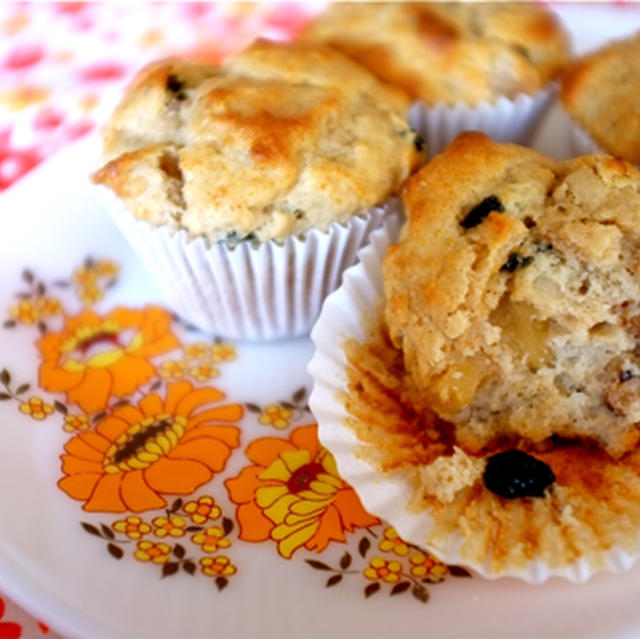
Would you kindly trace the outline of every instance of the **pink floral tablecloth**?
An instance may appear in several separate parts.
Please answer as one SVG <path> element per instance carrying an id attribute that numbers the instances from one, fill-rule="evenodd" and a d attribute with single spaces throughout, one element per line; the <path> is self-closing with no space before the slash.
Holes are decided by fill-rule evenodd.
<path id="1" fill-rule="evenodd" d="M 317 7 L 316 3 L 275 3 L 81 3 L 0 3 L 0 192 L 8 188 L 56 151 L 95 130 L 106 118 L 117 101 L 123 86 L 141 65 L 157 57 L 176 55 L 216 62 L 243 46 L 259 35 L 275 39 L 285 39 L 296 33 Z M 45 623 L 32 617 L 0 592 L 0 639 L 58 639 L 59 635 Z"/>

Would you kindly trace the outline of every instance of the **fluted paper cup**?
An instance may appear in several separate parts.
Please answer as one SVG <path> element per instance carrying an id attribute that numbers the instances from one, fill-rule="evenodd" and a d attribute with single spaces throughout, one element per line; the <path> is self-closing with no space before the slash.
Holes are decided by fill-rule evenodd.
<path id="1" fill-rule="evenodd" d="M 556 575 L 577 583 L 584 582 L 597 572 L 628 570 L 640 556 L 640 529 L 636 526 L 640 509 L 630 493 L 627 503 L 632 504 L 634 523 L 628 524 L 629 512 L 620 512 L 618 505 L 608 510 L 611 520 L 598 520 L 598 526 L 625 529 L 625 534 L 620 533 L 620 543 L 604 548 L 591 548 L 589 535 L 575 535 L 575 555 L 550 562 L 539 555 L 520 552 L 518 561 L 503 563 L 498 570 L 491 552 L 491 538 L 498 534 L 498 523 L 502 522 L 500 509 L 521 508 L 522 539 L 507 548 L 508 554 L 536 542 L 554 553 L 554 530 L 567 535 L 573 530 L 591 530 L 580 518 L 593 517 L 593 513 L 580 509 L 563 486 L 556 486 L 553 499 L 523 498 L 513 500 L 499 499 L 482 486 L 482 479 L 470 488 L 469 506 L 482 494 L 490 501 L 492 510 L 486 517 L 490 524 L 484 528 L 463 526 L 457 518 L 447 513 L 445 504 L 415 508 L 416 470 L 409 465 L 390 470 L 378 462 L 381 448 L 390 443 L 361 436 L 364 429 L 376 428 L 371 422 L 365 423 L 346 407 L 345 393 L 351 392 L 348 367 L 353 365 L 345 351 L 347 340 L 362 342 L 368 338 L 371 320 L 379 317 L 382 308 L 383 290 L 381 264 L 389 244 L 397 238 L 399 224 L 389 224 L 371 234 L 371 244 L 360 251 L 358 264 L 346 271 L 342 286 L 327 299 L 311 335 L 316 350 L 307 368 L 314 382 L 309 405 L 318 423 L 320 441 L 334 455 L 340 475 L 353 486 L 368 511 L 387 520 L 404 540 L 423 548 L 449 564 L 464 565 L 487 578 L 514 577 L 533 583 L 540 583 Z M 634 492 L 640 483 L 640 468 L 627 474 L 633 480 L 625 484 L 625 491 Z M 536 528 L 536 508 L 549 510 L 550 524 Z M 443 535 L 437 531 L 445 515 L 454 528 Z M 487 541 L 488 552 L 477 552 L 477 539 Z"/>
<path id="2" fill-rule="evenodd" d="M 569 141 L 570 150 L 573 156 L 582 156 L 600 152 L 604 152 L 604 149 L 597 144 L 590 136 L 587 132 L 567 117 L 568 121 Z"/>
<path id="3" fill-rule="evenodd" d="M 343 271 L 355 261 L 358 250 L 367 243 L 370 232 L 380 225 L 385 216 L 398 214 L 399 206 L 394 200 L 352 218 L 344 224 L 333 223 L 327 231 L 311 230 L 302 237 L 291 236 L 281 243 L 274 241 L 257 244 L 242 242 L 232 248 L 225 243 L 210 244 L 204 237 L 191 238 L 186 231 L 154 226 L 133 216 L 113 193 L 105 187 L 97 186 L 100 199 L 156 283 L 168 306 L 185 320 L 206 331 L 231 339 L 266 340 L 294 337 L 308 333 L 319 313 L 324 298 L 340 284 Z"/>
<path id="4" fill-rule="evenodd" d="M 430 158 L 439 153 L 460 133 L 467 130 L 482 131 L 497 142 L 512 142 L 526 145 L 531 139 L 539 123 L 555 97 L 556 89 L 552 86 L 539 91 L 535 95 L 520 94 L 513 99 L 499 96 L 493 104 L 485 101 L 473 106 L 462 103 L 451 105 L 441 103 L 430 105 L 417 101 L 412 104 L 409 111 L 409 121 L 412 127 L 425 139 Z"/>

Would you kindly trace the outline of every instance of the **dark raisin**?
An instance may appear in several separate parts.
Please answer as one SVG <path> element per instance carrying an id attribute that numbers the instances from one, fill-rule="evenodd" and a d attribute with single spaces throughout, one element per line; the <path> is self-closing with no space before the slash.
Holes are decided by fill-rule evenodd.
<path id="1" fill-rule="evenodd" d="M 175 94 L 176 99 L 181 100 L 186 99 L 186 95 L 183 90 L 184 86 L 183 82 L 179 78 L 173 74 L 169 74 L 166 81 L 166 87 L 170 92 Z"/>
<path id="2" fill-rule="evenodd" d="M 425 142 L 423 138 L 420 135 L 416 134 L 413 142 L 415 147 L 417 151 L 421 151 L 423 150 L 425 146 Z"/>
<path id="3" fill-rule="evenodd" d="M 490 456 L 483 477 L 486 488 L 497 495 L 509 499 L 521 497 L 540 497 L 544 495 L 545 489 L 555 481 L 555 475 L 547 464 L 522 451 L 516 450 L 510 450 Z"/>
<path id="4" fill-rule="evenodd" d="M 624 370 L 620 371 L 619 376 L 619 383 L 623 383 L 635 377 L 634 371 L 626 369 L 628 370 Z"/>
<path id="5" fill-rule="evenodd" d="M 533 218 L 529 216 L 526 216 L 523 221 L 527 229 L 535 228 L 534 227 L 538 225 L 537 224 Z"/>
<path id="6" fill-rule="evenodd" d="M 528 266 L 533 260 L 533 256 L 523 256 L 516 252 L 511 252 L 506 262 L 501 266 L 500 271 L 513 273 L 517 268 Z"/>
<path id="7" fill-rule="evenodd" d="M 503 212 L 504 208 L 499 199 L 496 196 L 492 195 L 485 199 L 471 210 L 460 223 L 465 229 L 469 229 L 479 225 L 492 211 Z"/>

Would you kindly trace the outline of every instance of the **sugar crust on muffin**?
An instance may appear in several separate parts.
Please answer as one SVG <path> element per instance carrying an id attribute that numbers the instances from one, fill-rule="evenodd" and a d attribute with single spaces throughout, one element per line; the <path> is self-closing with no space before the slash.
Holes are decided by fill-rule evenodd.
<path id="1" fill-rule="evenodd" d="M 258 41 L 219 67 L 171 59 L 150 64 L 136 76 L 104 130 L 104 165 L 93 176 L 94 181 L 112 188 L 135 216 L 154 225 L 186 230 L 190 236 L 205 236 L 210 242 L 250 239 L 265 241 L 303 233 L 311 229 L 326 230 L 333 221 L 342 222 L 387 200 L 423 158 L 414 134 L 406 123 L 407 99 L 397 90 L 382 84 L 372 74 L 341 54 L 326 47 Z"/>
<path id="2" fill-rule="evenodd" d="M 568 59 L 569 51 L 568 37 L 554 15 L 543 6 L 527 3 L 334 3 L 308 26 L 301 37 L 326 43 L 349 55 L 370 69 L 383 80 L 402 88 L 411 96 L 430 104 L 438 102 L 474 104 L 482 100 L 493 101 L 499 96 L 514 97 L 519 93 L 534 93 L 555 78 Z"/>
<path id="3" fill-rule="evenodd" d="M 455 427 L 456 440 L 468 451 L 478 452 L 502 437 L 521 438 L 536 443 L 554 436 L 591 439 L 616 458 L 634 447 L 640 438 L 640 200 L 640 172 L 628 163 L 603 154 L 557 162 L 527 148 L 497 144 L 480 134 L 470 133 L 461 136 L 441 155 L 413 176 L 405 186 L 403 196 L 409 219 L 399 243 L 389 248 L 383 267 L 386 300 L 385 317 L 393 344 L 402 351 L 407 375 L 407 401 L 417 410 L 432 411 Z"/>

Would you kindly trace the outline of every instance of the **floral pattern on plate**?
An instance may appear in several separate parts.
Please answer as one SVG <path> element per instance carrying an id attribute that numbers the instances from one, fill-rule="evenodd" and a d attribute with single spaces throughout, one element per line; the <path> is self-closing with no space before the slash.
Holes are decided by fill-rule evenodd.
<path id="1" fill-rule="evenodd" d="M 112 307 L 101 314 L 92 307 L 99 301 L 105 302 L 118 283 L 120 265 L 109 259 L 88 258 L 65 280 L 46 282 L 28 267 L 22 271 L 22 286 L 5 315 L 4 330 L 32 330 L 35 334 L 33 346 L 41 362 L 31 381 L 15 380 L 9 363 L 0 370 L 0 401 L 14 401 L 19 412 L 33 420 L 57 423 L 68 436 L 60 455 L 62 473 L 57 486 L 85 512 L 109 515 L 97 522 L 78 519 L 83 531 L 103 541 L 109 557 L 145 563 L 164 578 L 180 573 L 211 580 L 219 592 L 227 588 L 244 566 L 232 553 L 239 543 L 268 543 L 276 556 L 289 560 L 300 557 L 313 571 L 326 573 L 325 587 L 335 587 L 347 578 L 359 581 L 365 599 L 385 589 L 393 596 L 408 592 L 421 602 L 429 600 L 427 586 L 451 576 L 471 576 L 464 569 L 439 562 L 436 558 L 402 541 L 393 530 L 365 511 L 353 489 L 340 478 L 332 455 L 320 445 L 306 402 L 308 390 L 302 385 L 288 399 L 275 399 L 264 405 L 236 402 L 221 390 L 226 365 L 239 359 L 235 345 L 215 338 L 189 341 L 194 329 L 160 306 Z M 337 563 L 318 559 L 332 543 L 346 546 Z M 243 441 L 243 424 L 250 421 L 266 435 Z M 230 458 L 243 453 L 245 461 L 239 472 L 225 473 Z"/>

